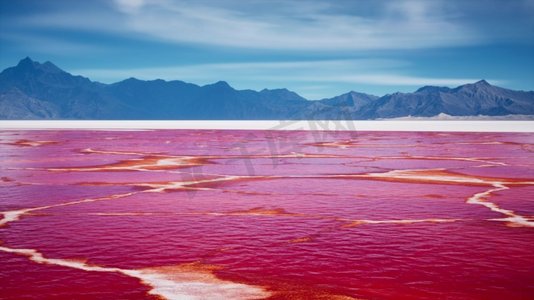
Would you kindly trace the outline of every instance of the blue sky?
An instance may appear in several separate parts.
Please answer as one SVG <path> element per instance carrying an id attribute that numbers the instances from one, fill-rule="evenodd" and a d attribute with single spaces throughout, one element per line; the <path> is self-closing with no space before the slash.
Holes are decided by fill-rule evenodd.
<path id="1" fill-rule="evenodd" d="M 0 69 L 12 66 L 27 55 L 38 61 L 51 61 L 69 72 L 107 83 L 119 81 L 127 78 L 181 80 L 201 85 L 224 80 L 238 89 L 288 88 L 311 100 L 329 97 L 353 90 L 380 95 L 400 91 L 412 91 L 424 85 L 454 86 L 483 79 L 497 85 L 513 89 L 534 90 L 534 0 L 396 0 L 392 1 L 378 0 L 190 0 L 24 1 L 0 0 Z"/>

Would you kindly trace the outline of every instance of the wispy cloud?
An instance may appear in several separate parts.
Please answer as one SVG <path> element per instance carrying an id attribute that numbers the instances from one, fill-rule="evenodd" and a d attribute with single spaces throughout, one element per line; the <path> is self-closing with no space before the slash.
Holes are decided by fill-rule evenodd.
<path id="1" fill-rule="evenodd" d="M 133 76 L 144 80 L 153 79 L 182 80 L 205 84 L 224 79 L 230 81 L 254 80 L 259 82 L 266 81 L 276 81 L 281 83 L 288 80 L 307 81 L 321 81 L 326 78 L 331 78 L 326 81 L 331 81 L 342 76 L 348 76 L 362 72 L 396 69 L 408 65 L 405 61 L 386 59 L 349 59 L 345 60 L 329 60 L 266 62 L 220 63 L 171 66 L 161 67 L 113 69 L 85 69 L 71 70 L 72 72 L 109 82 L 124 79 Z"/>
<path id="2" fill-rule="evenodd" d="M 481 78 L 446 78 L 424 77 L 386 73 L 380 74 L 379 72 L 374 74 L 340 76 L 332 79 L 326 78 L 321 78 L 325 83 L 333 80 L 337 82 L 343 82 L 365 84 L 371 85 L 394 86 L 410 86 L 419 87 L 427 85 L 446 86 L 456 86 L 464 84 L 471 83 L 478 81 Z M 489 80 L 495 84 L 501 83 L 501 81 L 495 80 Z"/>
<path id="3" fill-rule="evenodd" d="M 408 49 L 472 44 L 480 38 L 470 29 L 449 19 L 442 8 L 440 1 L 404 0 L 392 2 L 382 2 L 384 12 L 374 15 L 347 14 L 335 9 L 335 5 L 330 2 L 309 2 L 284 1 L 275 3 L 284 7 L 257 14 L 249 12 L 253 8 L 234 5 L 213 5 L 214 1 L 157 1 L 145 3 L 144 7 L 135 13 L 127 13 L 125 24 L 128 29 L 148 36 L 172 42 L 206 44 L 223 46 L 266 49 L 327 50 Z M 124 5 L 118 5 L 119 10 L 124 11 Z"/>
<path id="4" fill-rule="evenodd" d="M 23 21 L 24 23 L 44 27 L 81 28 L 87 30 L 98 30 L 123 34 L 138 38 L 154 39 L 174 43 L 185 43 L 242 48 L 311 51 L 340 51 L 386 49 L 409 49 L 426 48 L 473 44 L 480 41 L 481 37 L 474 29 L 459 22 L 448 11 L 442 0 L 430 1 L 417 0 L 377 1 L 373 4 L 377 13 L 372 14 L 360 13 L 354 3 L 350 13 L 334 2 L 322 0 L 310 1 L 252 1 L 247 4 L 235 1 L 142 0 L 115 0 L 110 10 L 105 13 L 97 12 L 64 11 L 37 15 Z"/>

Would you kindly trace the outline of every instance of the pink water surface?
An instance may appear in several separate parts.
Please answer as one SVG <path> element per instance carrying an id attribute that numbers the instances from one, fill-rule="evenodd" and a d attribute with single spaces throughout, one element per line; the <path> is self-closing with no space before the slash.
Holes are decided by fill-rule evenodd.
<path id="1" fill-rule="evenodd" d="M 54 131 L 0 131 L 0 263 L 0 299 L 180 299 L 179 295 L 194 299 L 262 299 L 534 299 L 534 133 L 366 132 L 183 130 L 117 131 L 58 130 Z M 163 294 L 157 285 L 119 270 L 155 270 L 174 285 Z M 237 284 L 235 296 L 222 295 L 225 284 Z M 191 288 L 196 284 L 214 285 L 214 291 Z M 246 287 L 252 288 L 256 296 L 245 293 Z"/>

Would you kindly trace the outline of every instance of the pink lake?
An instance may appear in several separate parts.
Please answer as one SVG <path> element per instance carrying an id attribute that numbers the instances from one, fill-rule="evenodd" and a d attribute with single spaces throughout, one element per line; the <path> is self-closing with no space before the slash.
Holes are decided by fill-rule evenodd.
<path id="1" fill-rule="evenodd" d="M 534 299 L 534 133 L 378 132 L 187 130 L 112 131 L 74 130 L 0 131 L 0 263 L 0 299 Z"/>

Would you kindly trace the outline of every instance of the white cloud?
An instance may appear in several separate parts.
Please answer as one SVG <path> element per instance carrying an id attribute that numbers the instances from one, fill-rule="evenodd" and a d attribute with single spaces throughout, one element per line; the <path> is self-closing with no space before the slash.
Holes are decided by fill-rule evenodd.
<path id="1" fill-rule="evenodd" d="M 345 14 L 324 9 L 320 6 L 302 16 L 300 8 L 304 5 L 287 5 L 285 13 L 264 13 L 259 16 L 238 10 L 234 7 L 216 7 L 195 2 L 154 2 L 141 12 L 127 19 L 126 24 L 129 29 L 146 35 L 173 42 L 184 42 L 236 47 L 271 49 L 325 50 L 405 49 L 435 47 L 463 44 L 470 44 L 478 40 L 475 34 L 466 28 L 446 19 L 446 16 L 437 13 L 436 5 L 429 5 L 427 1 L 397 1 L 384 7 L 385 14 L 368 17 Z"/>
<path id="2" fill-rule="evenodd" d="M 137 0 L 116 0 L 111 7 L 116 11 L 97 12 L 64 11 L 38 15 L 24 21 L 28 24 L 57 27 L 78 28 L 111 32 L 142 38 L 154 39 L 174 43 L 188 43 L 241 48 L 310 51 L 344 51 L 386 49 L 411 49 L 467 45 L 479 42 L 481 38 L 473 29 L 461 24 L 449 16 L 441 4 L 441 0 L 431 1 L 402 0 L 396 1 L 379 1 L 373 4 L 379 13 L 369 14 L 342 11 L 344 7 L 335 3 L 322 0 L 312 1 L 273 1 L 271 6 L 266 6 L 265 2 L 252 2 L 247 5 L 233 1 Z"/>

